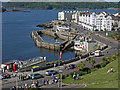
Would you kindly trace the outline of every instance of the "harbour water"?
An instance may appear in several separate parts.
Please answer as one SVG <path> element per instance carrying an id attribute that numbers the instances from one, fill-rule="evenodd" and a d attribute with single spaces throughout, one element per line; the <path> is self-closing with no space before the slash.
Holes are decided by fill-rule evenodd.
<path id="1" fill-rule="evenodd" d="M 36 27 L 36 25 L 52 21 L 53 20 L 57 19 L 57 13 L 62 10 L 28 10 L 31 12 L 4 12 L 2 15 L 2 61 L 4 62 L 9 61 L 14 59 L 21 60 L 27 60 L 27 59 L 36 57 L 40 56 L 47 57 L 47 61 L 51 61 L 58 60 L 59 58 L 59 52 L 52 51 L 42 48 L 37 48 L 34 43 L 31 37 L 30 38 L 30 33 L 31 31 L 43 29 L 44 28 L 40 28 Z M 74 57 L 75 56 L 74 52 L 68 51 L 64 53 L 63 52 L 61 60 L 66 60 Z M 44 36 L 43 39 L 46 41 L 50 42 L 54 42 L 55 40 L 49 38 Z M 104 9 L 102 10 L 90 10 L 93 11 L 107 11 L 111 13 L 117 12 L 115 11 L 109 10 Z"/>

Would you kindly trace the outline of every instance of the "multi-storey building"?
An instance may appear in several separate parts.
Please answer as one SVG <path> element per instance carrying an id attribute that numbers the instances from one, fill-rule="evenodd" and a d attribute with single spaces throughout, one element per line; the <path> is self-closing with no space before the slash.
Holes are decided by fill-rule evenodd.
<path id="1" fill-rule="evenodd" d="M 102 31 L 100 30 L 105 31 L 106 30 L 107 31 L 111 31 L 112 27 L 112 19 L 111 15 L 105 12 L 95 12 L 81 11 L 66 11 L 64 12 L 59 12 L 58 15 L 58 19 L 61 20 L 67 20 L 74 21 L 74 22 L 79 24 L 84 28 L 92 31 L 93 30 L 97 30 Z"/>

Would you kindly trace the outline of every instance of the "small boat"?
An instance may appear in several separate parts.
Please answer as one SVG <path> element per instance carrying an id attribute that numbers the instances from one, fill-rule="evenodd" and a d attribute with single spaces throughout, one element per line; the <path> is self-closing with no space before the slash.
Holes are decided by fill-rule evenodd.
<path id="1" fill-rule="evenodd" d="M 82 50 L 84 46 L 83 42 L 79 40 L 77 41 L 75 41 L 74 45 L 74 49 L 77 50 Z"/>

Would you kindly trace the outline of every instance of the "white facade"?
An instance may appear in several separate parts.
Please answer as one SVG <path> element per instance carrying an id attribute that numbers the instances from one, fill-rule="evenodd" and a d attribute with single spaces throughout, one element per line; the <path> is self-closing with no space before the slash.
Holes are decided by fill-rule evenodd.
<path id="1" fill-rule="evenodd" d="M 74 49 L 77 50 L 81 50 L 82 52 L 83 49 L 87 51 L 88 52 L 93 50 L 97 44 L 96 41 L 83 41 L 77 40 L 79 41 L 75 41 L 74 45 Z"/>
<path id="2" fill-rule="evenodd" d="M 102 31 L 100 30 L 105 31 L 106 30 L 107 31 L 111 31 L 112 27 L 112 17 L 106 13 L 104 12 L 100 13 L 96 13 L 92 12 L 94 13 L 86 12 L 84 13 L 80 13 L 79 18 L 79 24 L 83 26 L 85 28 L 91 30 L 97 30 Z"/>
<path id="3" fill-rule="evenodd" d="M 111 15 L 107 14 L 109 13 L 103 12 L 90 12 L 86 11 L 88 12 L 84 11 L 67 11 L 63 12 L 59 12 L 58 15 L 59 16 L 58 19 L 61 20 L 71 20 L 75 22 L 76 23 L 81 24 L 79 25 L 83 26 L 83 28 L 93 31 L 91 30 L 97 30 L 102 31 L 100 30 L 105 31 L 106 30 L 107 31 L 111 31 L 112 27 L 112 19 Z"/>
<path id="4" fill-rule="evenodd" d="M 64 20 L 65 19 L 65 15 L 64 12 L 58 12 L 58 20 Z"/>

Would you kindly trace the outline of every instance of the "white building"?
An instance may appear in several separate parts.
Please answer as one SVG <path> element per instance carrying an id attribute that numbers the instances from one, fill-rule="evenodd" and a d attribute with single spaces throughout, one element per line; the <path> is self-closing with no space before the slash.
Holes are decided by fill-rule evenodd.
<path id="1" fill-rule="evenodd" d="M 100 30 L 105 31 L 106 30 L 107 31 L 111 31 L 112 27 L 112 17 L 108 14 L 104 12 L 101 13 L 99 12 L 94 13 L 93 11 L 93 13 L 89 12 L 80 12 L 79 17 L 79 22 L 77 22 L 85 28 L 89 30 L 97 30 L 102 31 Z"/>
<path id="2" fill-rule="evenodd" d="M 58 12 L 58 20 L 64 20 L 65 18 L 65 14 L 62 10 L 62 12 Z"/>
<path id="3" fill-rule="evenodd" d="M 88 52 L 94 50 L 97 44 L 96 41 L 90 40 L 92 41 L 85 41 L 77 40 L 79 41 L 75 41 L 74 45 L 74 49 L 77 50 L 81 50 L 79 51 L 86 50 Z"/>
<path id="4" fill-rule="evenodd" d="M 107 31 L 111 31 L 112 27 L 112 19 L 111 15 L 107 14 L 109 13 L 103 12 L 95 12 L 81 11 L 66 11 L 64 12 L 59 12 L 58 15 L 59 16 L 58 19 L 61 20 L 67 20 L 74 21 L 76 23 L 81 24 L 79 25 L 83 26 L 83 28 L 93 31 L 91 30 L 97 30 L 102 31 L 100 30 L 105 31 L 106 30 Z"/>

